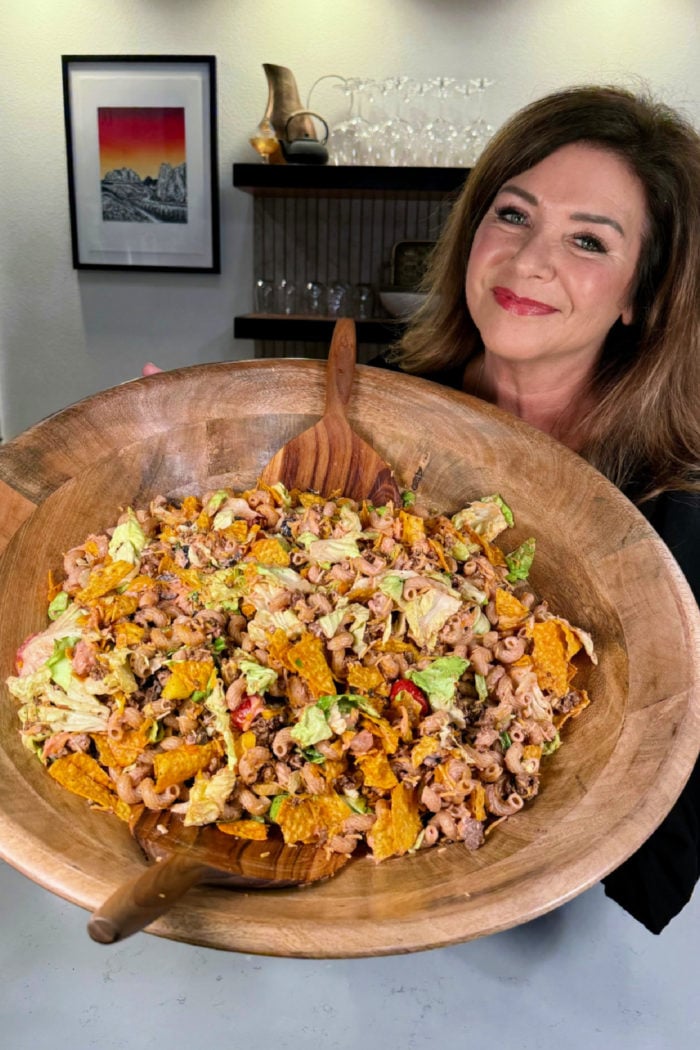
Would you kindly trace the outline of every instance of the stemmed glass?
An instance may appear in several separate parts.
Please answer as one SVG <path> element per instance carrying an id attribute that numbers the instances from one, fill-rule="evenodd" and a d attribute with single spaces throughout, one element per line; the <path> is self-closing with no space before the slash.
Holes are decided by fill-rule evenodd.
<path id="1" fill-rule="evenodd" d="M 445 114 L 445 103 L 453 93 L 453 88 L 456 83 L 455 78 L 439 77 L 428 82 L 425 88 L 425 94 L 437 101 L 437 112 L 421 131 L 420 138 L 420 149 L 423 165 L 442 167 L 451 166 L 454 143 L 459 133 L 453 122 Z"/>
<path id="2" fill-rule="evenodd" d="M 336 165 L 367 163 L 367 147 L 370 134 L 370 123 L 359 113 L 358 100 L 358 90 L 363 82 L 358 78 L 346 78 L 343 83 L 333 86 L 343 91 L 349 101 L 349 111 L 347 119 L 332 127 L 329 144 L 332 162 Z"/>
<path id="3" fill-rule="evenodd" d="M 387 79 L 378 85 L 380 91 L 388 103 L 386 107 L 388 114 L 385 120 L 374 129 L 373 136 L 376 142 L 376 151 L 382 155 L 382 162 L 394 166 L 401 166 L 410 163 L 411 143 L 414 133 L 413 127 L 401 114 L 401 104 L 404 99 L 404 94 L 410 78 L 403 76 L 396 76 Z"/>
<path id="4" fill-rule="evenodd" d="M 472 123 L 469 130 L 471 142 L 471 154 L 470 163 L 474 163 L 493 134 L 495 129 L 484 117 L 483 112 L 485 91 L 496 83 L 483 77 L 469 81 L 470 94 L 476 95 L 477 104 L 476 109 L 476 118 Z"/>

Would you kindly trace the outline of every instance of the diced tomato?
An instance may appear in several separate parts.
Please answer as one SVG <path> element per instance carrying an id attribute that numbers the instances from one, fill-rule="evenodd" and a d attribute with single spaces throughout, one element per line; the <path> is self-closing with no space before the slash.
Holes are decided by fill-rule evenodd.
<path id="1" fill-rule="evenodd" d="M 231 714 L 231 720 L 233 727 L 242 731 L 247 731 L 254 720 L 263 708 L 264 704 L 262 697 L 256 694 L 245 695 L 240 703 Z"/>
<path id="2" fill-rule="evenodd" d="M 423 714 L 428 714 L 430 710 L 429 703 L 423 690 L 413 682 L 407 679 L 398 679 L 393 683 L 390 693 L 390 700 L 396 699 L 402 691 L 409 694 L 421 707 Z"/>

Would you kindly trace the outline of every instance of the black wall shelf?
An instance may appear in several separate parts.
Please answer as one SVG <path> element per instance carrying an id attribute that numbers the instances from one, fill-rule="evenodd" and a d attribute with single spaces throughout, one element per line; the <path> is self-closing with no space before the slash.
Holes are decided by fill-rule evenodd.
<path id="1" fill-rule="evenodd" d="M 283 341 L 318 342 L 330 344 L 335 323 L 334 318 L 318 318 L 257 314 L 247 314 L 234 317 L 234 338 L 249 339 L 265 341 Z M 404 325 L 399 321 L 376 319 L 355 321 L 358 344 L 389 344 L 400 336 Z"/>
<path id="2" fill-rule="evenodd" d="M 347 196 L 395 193 L 408 200 L 412 194 L 443 196 L 457 191 L 463 186 L 470 169 L 456 168 L 304 165 L 299 164 L 269 165 L 258 163 L 235 163 L 233 167 L 233 186 L 239 189 L 257 195 L 277 196 L 302 195 Z"/>

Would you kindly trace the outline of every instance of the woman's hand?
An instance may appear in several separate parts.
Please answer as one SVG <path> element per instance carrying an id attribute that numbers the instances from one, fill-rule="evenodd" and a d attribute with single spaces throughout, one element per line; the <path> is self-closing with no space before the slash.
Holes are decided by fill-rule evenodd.
<path id="1" fill-rule="evenodd" d="M 156 374 L 162 372 L 163 370 L 152 362 L 147 362 L 142 369 L 142 376 L 148 376 Z"/>

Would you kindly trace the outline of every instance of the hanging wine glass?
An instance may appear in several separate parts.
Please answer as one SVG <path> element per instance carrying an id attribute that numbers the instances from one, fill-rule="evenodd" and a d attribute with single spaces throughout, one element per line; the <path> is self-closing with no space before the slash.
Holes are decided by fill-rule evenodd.
<path id="1" fill-rule="evenodd" d="M 414 133 L 410 123 L 401 115 L 402 93 L 409 81 L 409 77 L 395 76 L 386 79 L 379 86 L 384 97 L 387 116 L 376 130 L 376 138 L 384 158 L 383 163 L 392 166 L 402 166 L 410 163 L 411 151 L 411 142 Z"/>
<path id="2" fill-rule="evenodd" d="M 343 91 L 348 100 L 349 109 L 347 118 L 333 127 L 330 135 L 329 144 L 331 163 L 338 165 L 355 165 L 367 163 L 367 145 L 370 133 L 370 124 L 360 113 L 358 107 L 358 90 L 362 82 L 359 78 L 346 78 L 343 83 L 333 86 Z"/>
<path id="3" fill-rule="evenodd" d="M 453 121 L 448 118 L 445 105 L 452 94 L 453 85 L 457 82 L 453 78 L 437 77 L 427 83 L 425 92 L 426 96 L 433 99 L 434 115 L 423 128 L 420 137 L 422 163 L 429 166 L 442 167 L 451 166 L 453 145 L 458 132 Z"/>
<path id="4" fill-rule="evenodd" d="M 470 128 L 471 150 L 471 164 L 475 163 L 487 142 L 492 136 L 496 129 L 484 118 L 484 96 L 487 89 L 495 84 L 495 82 L 482 77 L 470 81 L 470 93 L 476 96 L 476 117 Z"/>

